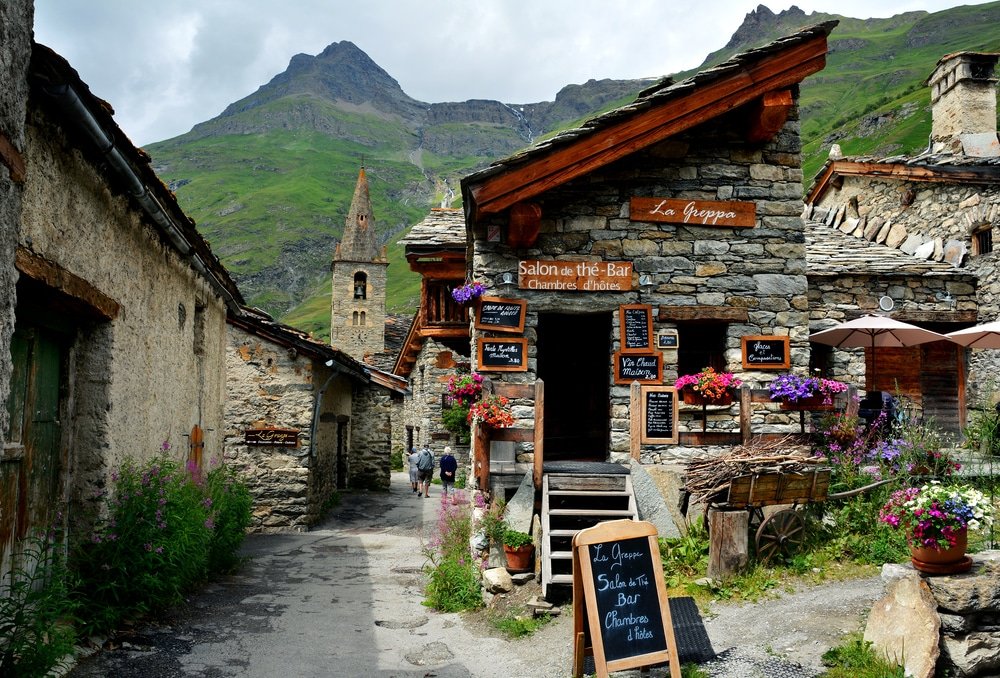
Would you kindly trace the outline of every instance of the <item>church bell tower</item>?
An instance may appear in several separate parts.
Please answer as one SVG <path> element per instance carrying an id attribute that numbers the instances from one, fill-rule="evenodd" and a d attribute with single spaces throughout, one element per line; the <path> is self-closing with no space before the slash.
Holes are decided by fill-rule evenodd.
<path id="1" fill-rule="evenodd" d="M 381 353 L 384 349 L 385 305 L 385 292 L 388 263 L 385 250 L 377 245 L 376 231 L 365 170 L 361 167 L 341 241 L 336 247 L 332 262 L 331 345 L 362 361 L 366 354 Z"/>

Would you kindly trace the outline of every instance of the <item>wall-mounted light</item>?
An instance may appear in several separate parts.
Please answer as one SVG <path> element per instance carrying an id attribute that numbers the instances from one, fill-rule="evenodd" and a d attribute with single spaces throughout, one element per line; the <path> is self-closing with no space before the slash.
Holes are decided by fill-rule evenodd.
<path id="1" fill-rule="evenodd" d="M 638 280 L 640 292 L 649 292 L 653 290 L 656 286 L 651 275 L 647 274 L 641 274 Z"/>
<path id="2" fill-rule="evenodd" d="M 509 294 L 512 293 L 516 286 L 516 278 L 512 272 L 506 271 L 497 276 L 496 283 L 501 293 Z"/>

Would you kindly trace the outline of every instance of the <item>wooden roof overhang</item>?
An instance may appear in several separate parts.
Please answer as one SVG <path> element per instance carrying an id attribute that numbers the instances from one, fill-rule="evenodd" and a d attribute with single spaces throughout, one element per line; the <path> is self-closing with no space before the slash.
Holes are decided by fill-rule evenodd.
<path id="1" fill-rule="evenodd" d="M 642 93 L 635 103 L 595 118 L 579 130 L 572 130 L 554 138 L 544 145 L 531 149 L 463 179 L 462 190 L 469 225 L 483 215 L 500 213 L 518 203 L 528 201 L 554 188 L 735 109 L 746 106 L 747 115 L 756 117 L 748 121 L 747 138 L 760 140 L 763 129 L 777 131 L 784 123 L 792 98 L 784 91 L 824 68 L 827 49 L 827 37 L 838 22 L 830 20 L 758 49 L 745 52 L 719 66 L 702 72 L 676 85 Z"/>
<path id="2" fill-rule="evenodd" d="M 955 183 L 988 185 L 1000 183 L 1000 165 L 992 164 L 977 165 L 941 164 L 932 165 L 906 162 L 837 160 L 828 161 L 815 180 L 805 198 L 806 204 L 815 203 L 830 187 L 835 187 L 838 179 L 845 176 L 863 176 L 894 179 L 904 181 L 935 183 Z"/>

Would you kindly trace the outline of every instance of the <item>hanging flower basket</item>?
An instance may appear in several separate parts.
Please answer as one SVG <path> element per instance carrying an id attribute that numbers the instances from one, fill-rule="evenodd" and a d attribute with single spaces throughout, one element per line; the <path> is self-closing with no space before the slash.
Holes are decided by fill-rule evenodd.
<path id="1" fill-rule="evenodd" d="M 486 290 L 485 286 L 481 283 L 473 281 L 454 288 L 451 292 L 452 297 L 455 302 L 461 304 L 474 303 L 484 294 Z"/>

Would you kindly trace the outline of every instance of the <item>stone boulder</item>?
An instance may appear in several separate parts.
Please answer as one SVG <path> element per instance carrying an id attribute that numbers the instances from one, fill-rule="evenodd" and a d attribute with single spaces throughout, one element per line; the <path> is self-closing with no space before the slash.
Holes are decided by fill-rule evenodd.
<path id="1" fill-rule="evenodd" d="M 488 592 L 493 594 L 510 592 L 514 587 L 512 578 L 505 568 L 499 567 L 485 570 L 482 575 L 484 589 Z"/>
<path id="2" fill-rule="evenodd" d="M 928 586 L 919 575 L 913 573 L 895 580 L 887 586 L 886 595 L 875 604 L 869 616 L 863 639 L 872 643 L 875 650 L 889 661 L 904 665 L 907 675 L 916 678 L 934 678 L 937 660 L 940 654 L 939 645 L 940 621 L 937 611 L 937 604 Z"/>

